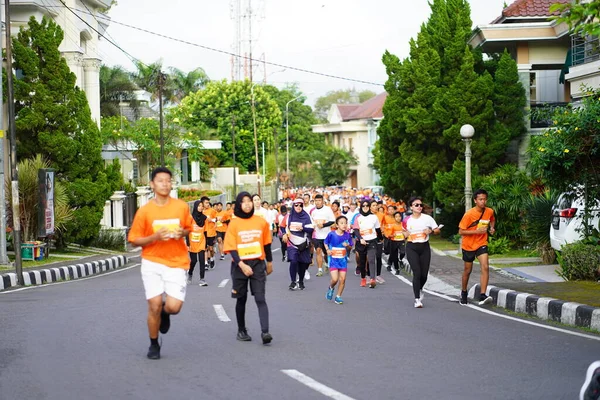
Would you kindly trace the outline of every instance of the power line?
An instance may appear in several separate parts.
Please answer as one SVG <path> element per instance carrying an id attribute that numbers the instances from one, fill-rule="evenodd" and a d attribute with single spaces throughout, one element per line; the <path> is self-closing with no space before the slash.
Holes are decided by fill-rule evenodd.
<path id="1" fill-rule="evenodd" d="M 115 24 L 120 25 L 155 36 L 211 51 L 226 55 L 245 59 L 252 63 L 257 61 L 272 66 L 284 68 L 310 74 L 347 81 L 372 85 L 379 86 L 385 86 L 381 83 L 378 83 L 323 73 L 277 63 L 255 59 L 227 51 L 196 43 L 155 32 L 149 30 L 113 20 L 107 17 L 100 16 L 100 18 L 104 18 Z M 80 19 L 94 30 L 111 44 L 123 52 L 131 58 L 135 58 L 124 50 L 88 24 L 88 23 L 75 13 L 75 11 L 65 4 L 63 0 L 59 1 Z M 88 14 L 92 14 L 84 10 L 76 9 L 77 11 Z"/>

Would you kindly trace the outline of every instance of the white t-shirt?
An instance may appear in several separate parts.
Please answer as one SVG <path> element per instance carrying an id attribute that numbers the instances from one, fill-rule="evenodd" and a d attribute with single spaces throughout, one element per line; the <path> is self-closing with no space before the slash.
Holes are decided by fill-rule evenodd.
<path id="1" fill-rule="evenodd" d="M 428 228 L 433 230 L 439 226 L 432 217 L 426 214 L 421 214 L 419 218 L 414 218 L 414 215 L 409 216 L 405 222 L 406 229 L 409 233 L 408 241 L 415 243 L 426 243 L 429 239 L 429 235 L 425 234 L 425 230 Z"/>
<path id="2" fill-rule="evenodd" d="M 316 207 L 315 206 L 311 204 L 310 203 L 307 207 L 305 204 L 304 208 L 304 212 L 305 211 L 310 215 L 312 210 Z"/>
<path id="3" fill-rule="evenodd" d="M 355 220 L 353 227 L 353 229 L 358 229 L 360 233 L 361 238 L 368 241 L 372 240 L 377 238 L 377 234 L 376 229 L 380 228 L 380 222 L 378 218 L 375 214 L 370 214 L 366 216 L 362 215 L 358 215 Z"/>
<path id="4" fill-rule="evenodd" d="M 329 206 L 324 206 L 319 209 L 315 207 L 310 214 L 315 224 L 314 235 L 313 233 L 314 238 L 324 240 L 331 231 L 331 226 L 320 228 L 316 226 L 319 222 L 325 223 L 330 221 L 335 223 L 335 216 L 333 212 Z"/>

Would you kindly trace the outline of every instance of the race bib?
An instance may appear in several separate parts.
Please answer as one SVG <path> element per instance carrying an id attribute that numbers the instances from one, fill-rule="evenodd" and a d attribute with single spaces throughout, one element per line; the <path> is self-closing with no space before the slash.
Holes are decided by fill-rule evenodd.
<path id="1" fill-rule="evenodd" d="M 246 243 L 238 244 L 237 247 L 238 254 L 241 260 L 257 259 L 262 256 L 262 250 L 261 246 L 259 242 L 252 242 L 250 243 Z"/>
<path id="2" fill-rule="evenodd" d="M 189 239 L 193 242 L 200 242 L 203 234 L 201 233 L 200 233 L 195 232 L 191 233 L 191 239 Z"/>
<path id="3" fill-rule="evenodd" d="M 489 225 L 490 221 L 488 220 L 480 220 L 477 226 L 477 229 L 482 228 L 487 228 Z"/>
<path id="4" fill-rule="evenodd" d="M 360 233 L 362 237 L 366 236 L 375 234 L 374 233 L 374 230 L 371 228 L 367 229 L 360 229 Z"/>
<path id="5" fill-rule="evenodd" d="M 330 249 L 331 251 L 331 257 L 334 258 L 346 258 L 346 250 L 345 248 L 341 248 L 335 247 Z"/>
<path id="6" fill-rule="evenodd" d="M 154 220 L 152 224 L 153 232 L 156 232 L 162 228 L 166 228 L 172 237 L 174 236 L 176 231 L 180 228 L 180 220 L 178 218 L 174 219 Z"/>
<path id="7" fill-rule="evenodd" d="M 405 239 L 405 237 L 402 231 L 398 231 L 400 232 L 395 232 L 393 238 L 394 241 L 401 241 Z"/>
<path id="8" fill-rule="evenodd" d="M 222 227 L 223 225 L 223 224 L 219 218 L 216 223 L 217 228 L 218 227 Z"/>
<path id="9" fill-rule="evenodd" d="M 298 232 L 303 230 L 303 224 L 300 222 L 291 222 L 289 225 L 290 232 L 291 231 L 293 231 Z"/>
<path id="10" fill-rule="evenodd" d="M 414 242 L 422 242 L 426 241 L 427 237 L 427 235 L 423 232 L 419 232 L 417 233 L 413 233 L 409 235 L 409 241 Z"/>

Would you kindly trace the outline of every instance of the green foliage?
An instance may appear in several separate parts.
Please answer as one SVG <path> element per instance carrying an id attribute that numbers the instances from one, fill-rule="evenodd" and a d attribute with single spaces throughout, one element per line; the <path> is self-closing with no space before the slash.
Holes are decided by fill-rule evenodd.
<path id="1" fill-rule="evenodd" d="M 321 152 L 320 156 L 318 157 L 320 162 L 318 166 L 318 170 L 322 180 L 322 184 L 326 186 L 342 185 L 350 173 L 350 167 L 357 164 L 357 158 L 348 151 L 332 146 L 326 146 Z"/>
<path id="2" fill-rule="evenodd" d="M 531 180 L 526 173 L 519 170 L 514 165 L 508 164 L 498 168 L 491 174 L 483 178 L 481 182 L 481 187 L 488 191 L 488 206 L 494 209 L 496 221 L 496 228 L 497 236 L 507 238 L 515 245 L 520 247 L 524 244 L 525 216 L 529 203 Z"/>
<path id="3" fill-rule="evenodd" d="M 189 188 L 177 188 L 178 198 L 186 202 L 198 200 L 205 196 L 210 197 L 217 196 L 223 193 L 221 191 L 213 190 L 208 190 Z"/>
<path id="4" fill-rule="evenodd" d="M 102 117 L 116 116 L 120 114 L 119 105 L 120 102 L 127 102 L 136 112 L 138 105 L 134 91 L 138 89 L 131 79 L 131 74 L 119 66 L 112 67 L 101 65 L 99 76 L 100 92 L 100 104 Z"/>
<path id="5" fill-rule="evenodd" d="M 39 22 L 32 17 L 29 21 L 27 28 L 23 27 L 13 40 L 14 56 L 14 70 L 22 70 L 22 77 L 15 81 L 15 103 L 18 159 L 34 158 L 39 152 L 56 171 L 56 180 L 65 182 L 70 207 L 75 209 L 72 220 L 66 222 L 64 231 L 59 232 L 59 240 L 88 241 L 96 235 L 105 201 L 112 194 L 111 190 L 115 182 L 114 170 L 105 171 L 101 155 L 102 141 L 97 126 L 92 119 L 85 94 L 75 85 L 76 79 L 58 49 L 64 37 L 62 29 L 54 22 L 44 18 Z M 110 183 L 107 173 L 111 175 Z"/>
<path id="6" fill-rule="evenodd" d="M 110 250 L 121 251 L 126 251 L 126 242 L 125 231 L 121 229 L 103 229 L 99 231 L 98 237 L 91 243 L 92 248 L 93 247 Z"/>
<path id="7" fill-rule="evenodd" d="M 327 122 L 327 115 L 332 104 L 349 104 L 353 103 L 352 99 L 353 95 L 358 96 L 358 103 L 362 103 L 377 95 L 376 93 L 369 90 L 365 90 L 357 92 L 353 89 L 347 89 L 343 90 L 328 91 L 325 95 L 318 98 L 315 103 L 314 115 L 317 120 L 322 123 Z"/>
<path id="8" fill-rule="evenodd" d="M 600 279 L 600 246 L 581 243 L 565 244 L 561 249 L 561 253 L 557 256 L 560 266 L 559 275 L 567 280 L 587 280 L 596 281 Z"/>
<path id="9" fill-rule="evenodd" d="M 560 15 L 552 18 L 560 22 L 566 22 L 569 26 L 573 34 L 600 36 L 600 2 L 596 1 L 589 1 L 575 0 L 572 2 L 553 4 L 550 8 L 550 12 L 554 12 L 558 11 Z"/>
<path id="10" fill-rule="evenodd" d="M 519 81 L 515 62 L 506 54 L 499 57 L 494 77 L 482 66 L 481 55 L 468 47 L 467 42 L 471 34 L 470 6 L 466 0 L 436 0 L 430 3 L 432 12 L 427 23 L 423 25 L 416 39 L 410 41 L 410 57 L 402 61 L 398 57 L 387 52 L 382 56 L 388 77 L 385 87 L 389 95 L 384 106 L 384 117 L 378 129 L 379 140 L 375 150 L 375 166 L 381 177 L 381 184 L 396 198 L 407 197 L 412 194 L 431 195 L 433 178 L 439 173 L 447 172 L 456 159 L 464 153 L 464 147 L 459 132 L 461 126 L 468 123 L 474 126 L 476 133 L 472 143 L 473 165 L 477 165 L 483 174 L 488 173 L 504 159 L 507 147 L 512 139 L 524 132 L 523 112 L 517 108 L 524 103 L 524 91 Z"/>
<path id="11" fill-rule="evenodd" d="M 548 190 L 538 194 L 531 194 L 529 197 L 529 203 L 527 207 L 527 212 L 525 216 L 526 227 L 525 234 L 525 239 L 529 245 L 535 247 L 545 264 L 552 264 L 556 258 L 554 250 L 550 245 L 549 229 L 552 221 L 552 208 L 558 197 L 558 192 Z"/>
<path id="12" fill-rule="evenodd" d="M 504 237 L 500 237 L 488 236 L 488 249 L 489 255 L 500 254 L 505 254 L 509 252 L 511 247 L 511 242 L 509 238 Z"/>

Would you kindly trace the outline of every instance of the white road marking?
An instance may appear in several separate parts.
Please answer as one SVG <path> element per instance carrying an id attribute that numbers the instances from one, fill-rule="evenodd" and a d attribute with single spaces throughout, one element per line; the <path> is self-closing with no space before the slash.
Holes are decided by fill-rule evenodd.
<path id="1" fill-rule="evenodd" d="M 285 374 L 294 379 L 316 391 L 330 398 L 337 400 L 354 400 L 354 399 L 339 392 L 321 383 L 298 371 L 293 369 L 289 370 L 280 370 Z"/>
<path id="2" fill-rule="evenodd" d="M 219 283 L 218 287 L 221 288 L 225 287 L 229 281 L 229 279 L 224 279 Z"/>
<path id="3" fill-rule="evenodd" d="M 567 330 L 560 328 L 546 325 L 510 316 L 497 313 L 493 311 L 471 304 L 462 307 L 468 307 L 474 310 L 494 316 L 518 322 L 525 324 L 542 328 L 559 332 L 592 340 L 600 341 L 600 337 Z M 457 298 L 424 289 L 423 291 L 430 294 L 450 301 L 457 302 Z M 399 279 L 412 287 L 412 282 L 404 277 L 398 275 L 394 275 Z"/>
<path id="4" fill-rule="evenodd" d="M 273 249 L 272 252 L 278 251 L 282 250 L 279 248 L 275 248 L 277 249 Z"/>
<path id="5" fill-rule="evenodd" d="M 224 309 L 222 305 L 218 304 L 219 305 L 213 305 L 213 307 L 220 321 L 225 322 L 229 322 L 231 321 Z"/>
<path id="6" fill-rule="evenodd" d="M 132 268 L 140 266 L 142 264 L 134 264 L 134 265 L 116 270 L 111 272 L 108 272 L 84 278 L 81 278 L 73 280 L 64 281 L 41 284 L 42 285 L 29 286 L 17 289 L 4 291 L 0 291 L 0 295 L 5 294 L 9 294 L 18 292 L 26 290 L 38 289 L 43 287 L 64 284 L 75 283 L 79 282 L 103 277 L 128 270 Z"/>

